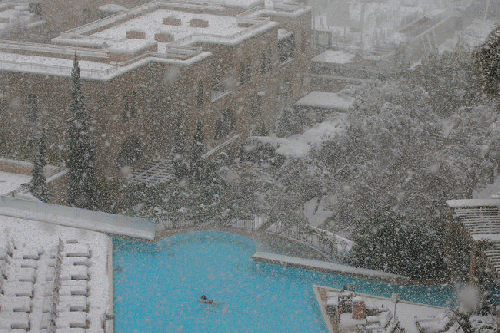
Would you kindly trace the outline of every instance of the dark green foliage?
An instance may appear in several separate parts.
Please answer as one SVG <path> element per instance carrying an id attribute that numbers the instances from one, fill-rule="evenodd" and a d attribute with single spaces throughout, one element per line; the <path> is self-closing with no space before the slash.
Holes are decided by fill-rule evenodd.
<path id="1" fill-rule="evenodd" d="M 469 49 L 458 43 L 454 52 L 446 52 L 442 54 L 432 54 L 412 71 L 408 73 L 409 77 L 408 80 L 418 87 L 422 87 L 428 93 L 428 102 L 432 107 L 435 114 L 447 117 L 458 110 L 461 107 L 469 107 L 477 104 L 480 97 L 480 90 L 476 83 L 472 62 Z"/>
<path id="2" fill-rule="evenodd" d="M 33 195 L 37 198 L 43 202 L 49 202 L 50 198 L 48 188 L 44 174 L 44 169 L 47 164 L 46 157 L 47 152 L 45 140 L 45 136 L 44 132 L 43 132 L 38 142 L 38 150 L 35 156 L 32 173 L 32 179 L 30 185 L 30 190 Z"/>
<path id="3" fill-rule="evenodd" d="M 269 135 L 269 131 L 268 131 L 264 121 L 261 119 L 252 132 L 252 135 L 255 136 L 267 136 Z"/>
<path id="4" fill-rule="evenodd" d="M 194 136 L 190 154 L 190 173 L 192 181 L 199 181 L 203 179 L 204 173 L 204 163 L 202 155 L 205 150 L 204 138 L 203 129 L 203 125 L 200 121 L 197 125 L 196 131 Z"/>
<path id="5" fill-rule="evenodd" d="M 357 266 L 403 275 L 415 279 L 442 279 L 446 271 L 446 266 L 443 259 L 442 240 L 443 239 L 441 221 L 436 221 L 432 227 L 408 221 L 402 217 L 392 213 L 379 213 L 367 221 L 355 237 L 353 264 Z"/>
<path id="6" fill-rule="evenodd" d="M 72 117 L 69 121 L 69 136 L 70 136 L 68 161 L 67 165 L 69 169 L 69 181 L 68 204 L 74 206 L 87 209 L 96 209 L 98 204 L 97 199 L 96 179 L 95 170 L 95 155 L 94 148 L 89 131 L 89 117 L 85 109 L 81 90 L 80 77 L 80 70 L 77 58 L 75 53 L 72 75 L 73 86 L 72 87 L 72 102 L 70 109 L 72 113 Z"/>
<path id="7" fill-rule="evenodd" d="M 285 108 L 277 122 L 276 127 L 276 136 L 280 138 L 303 133 L 304 123 L 303 114 L 297 110 L 289 108 Z"/>
<path id="8" fill-rule="evenodd" d="M 496 27 L 490 34 L 486 41 L 478 47 L 474 52 L 474 67 L 479 76 L 480 82 L 484 92 L 493 96 L 497 96 L 499 92 L 500 74 L 500 55 L 499 51 L 500 45 L 500 27 Z"/>

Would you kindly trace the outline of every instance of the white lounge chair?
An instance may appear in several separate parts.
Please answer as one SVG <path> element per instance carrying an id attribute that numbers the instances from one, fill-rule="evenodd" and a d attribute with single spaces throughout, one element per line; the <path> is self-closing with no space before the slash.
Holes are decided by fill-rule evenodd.
<path id="1" fill-rule="evenodd" d="M 30 327 L 28 314 L 24 313 L 16 312 L 2 312 L 0 315 L 0 328 L 5 329 L 23 329 L 28 330 Z"/>
<path id="2" fill-rule="evenodd" d="M 28 313 L 32 312 L 32 298 L 25 296 L 18 297 L 4 297 L 0 298 L 0 313 L 9 312 L 23 312 Z"/>
<path id="3" fill-rule="evenodd" d="M 56 328 L 60 329 L 79 328 L 86 328 L 88 324 L 87 319 L 86 313 L 82 312 L 66 312 L 60 313 L 56 320 Z"/>
<path id="4" fill-rule="evenodd" d="M 88 305 L 87 301 L 87 297 L 83 296 L 61 296 L 59 300 L 59 304 L 57 306 L 58 311 L 62 312 L 65 311 L 86 311 Z"/>

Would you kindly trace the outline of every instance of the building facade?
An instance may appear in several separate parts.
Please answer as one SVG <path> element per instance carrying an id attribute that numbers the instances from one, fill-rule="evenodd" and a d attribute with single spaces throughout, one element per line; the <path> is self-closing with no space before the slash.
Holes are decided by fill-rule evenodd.
<path id="1" fill-rule="evenodd" d="M 182 126 L 189 145 L 198 122 L 202 123 L 208 151 L 215 149 L 229 141 L 238 141 L 250 135 L 253 128 L 263 121 L 269 129 L 283 108 L 290 106 L 307 92 L 307 77 L 311 55 L 311 8 L 297 3 L 257 5 L 247 9 L 216 4 L 151 2 L 62 33 L 48 43 L 41 43 L 1 40 L 0 46 L 0 142 L 28 150 L 42 129 L 46 129 L 50 160 L 64 160 L 68 142 L 67 122 L 70 117 L 72 60 L 76 53 L 80 65 L 85 107 L 90 115 L 92 136 L 96 149 L 97 164 L 101 176 L 117 177 L 125 166 L 135 167 L 147 161 L 169 158 L 176 129 Z"/>

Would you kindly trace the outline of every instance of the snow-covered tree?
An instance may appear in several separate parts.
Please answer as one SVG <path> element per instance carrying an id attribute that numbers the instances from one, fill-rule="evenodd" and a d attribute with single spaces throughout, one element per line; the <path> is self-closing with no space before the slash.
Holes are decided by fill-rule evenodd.
<path id="1" fill-rule="evenodd" d="M 203 128 L 203 124 L 200 122 L 198 122 L 192 144 L 190 154 L 190 172 L 192 180 L 199 181 L 203 179 L 204 175 L 204 162 L 202 156 L 205 149 L 204 137 Z"/>
<path id="2" fill-rule="evenodd" d="M 85 109 L 83 95 L 81 89 L 79 64 L 75 53 L 72 72 L 72 102 L 70 108 L 72 116 L 69 122 L 69 153 L 67 165 L 69 169 L 69 181 L 68 204 L 81 208 L 92 209 L 97 209 L 97 196 L 95 168 L 95 155 L 94 148 L 89 131 L 89 117 Z"/>
<path id="3" fill-rule="evenodd" d="M 403 275 L 416 279 L 437 279 L 444 278 L 446 271 L 446 266 L 443 260 L 444 254 L 439 240 L 443 237 L 441 222 L 437 232 L 429 233 L 422 224 L 412 221 L 393 213 L 385 211 L 374 214 L 355 235 L 354 240 L 353 256 L 352 263 L 357 266 Z M 436 228 L 435 222 L 431 229 Z"/>
<path id="4" fill-rule="evenodd" d="M 491 31 L 486 41 L 474 50 L 474 66 L 479 76 L 483 90 L 488 94 L 494 96 L 498 96 L 500 87 L 500 55 L 498 51 L 500 44 L 500 27 L 496 27 L 493 31 Z"/>
<path id="5" fill-rule="evenodd" d="M 38 141 L 38 150 L 35 155 L 32 172 L 32 179 L 30 185 L 30 190 L 33 195 L 37 198 L 43 202 L 49 202 L 50 197 L 46 180 L 44 173 L 44 169 L 47 164 L 47 160 L 46 156 L 47 152 L 45 140 L 45 131 L 43 131 L 41 136 Z"/>

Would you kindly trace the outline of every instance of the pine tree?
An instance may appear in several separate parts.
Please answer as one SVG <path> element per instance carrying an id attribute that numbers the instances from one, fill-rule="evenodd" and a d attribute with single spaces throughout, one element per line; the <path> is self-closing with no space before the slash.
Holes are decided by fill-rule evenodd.
<path id="1" fill-rule="evenodd" d="M 48 188 L 46 183 L 46 179 L 43 172 L 45 167 L 47 163 L 46 158 L 46 153 L 47 153 L 45 141 L 45 134 L 43 131 L 38 143 L 38 151 L 35 156 L 32 173 L 32 179 L 30 185 L 30 190 L 33 195 L 37 198 L 43 202 L 49 202 L 49 193 Z"/>
<path id="2" fill-rule="evenodd" d="M 181 123 L 176 129 L 174 136 L 174 141 L 172 149 L 173 162 L 174 166 L 175 173 L 178 178 L 182 178 L 187 175 L 188 168 L 187 164 L 185 160 L 185 153 L 186 141 L 184 127 Z"/>
<path id="3" fill-rule="evenodd" d="M 194 181 L 198 181 L 202 180 L 204 172 L 204 165 L 202 155 L 205 149 L 203 129 L 203 125 L 200 121 L 197 125 L 196 132 L 194 136 L 191 150 L 190 163 L 190 171 L 191 177 Z"/>
<path id="4" fill-rule="evenodd" d="M 96 209 L 97 203 L 97 196 L 95 174 L 95 164 L 94 166 L 95 154 L 93 144 L 89 132 L 89 119 L 84 106 L 80 80 L 80 70 L 77 58 L 75 53 L 71 77 L 73 82 L 72 93 L 72 103 L 70 108 L 72 113 L 72 117 L 69 122 L 69 135 L 70 135 L 68 164 L 69 170 L 69 184 L 68 203 L 73 206 L 89 209 Z"/>

